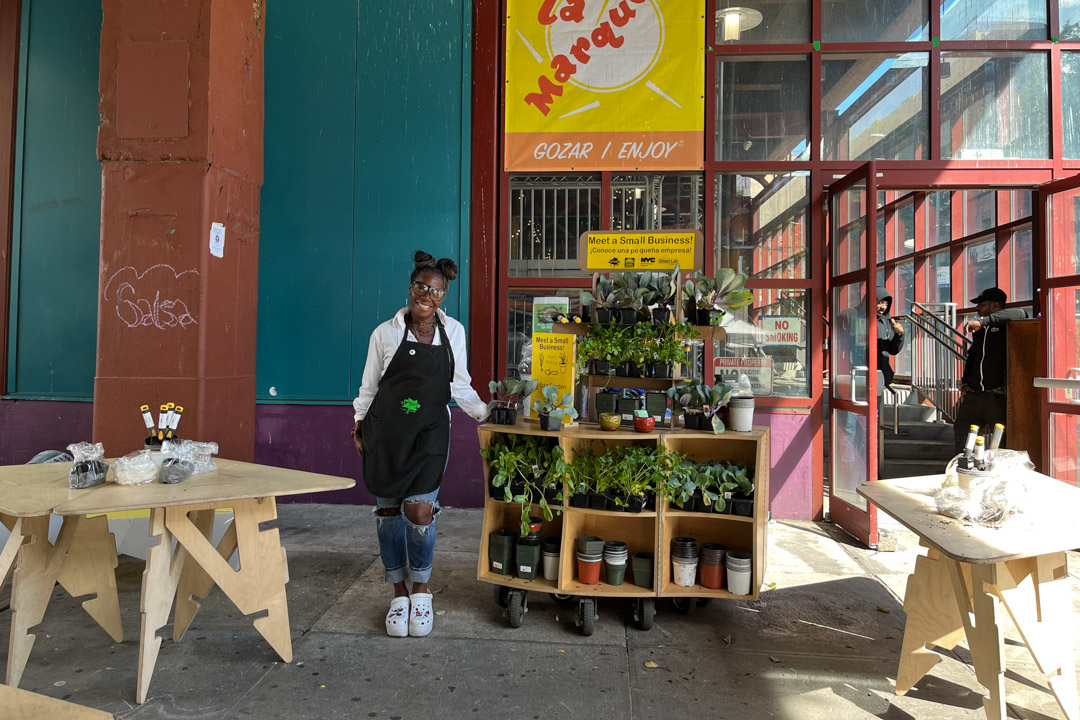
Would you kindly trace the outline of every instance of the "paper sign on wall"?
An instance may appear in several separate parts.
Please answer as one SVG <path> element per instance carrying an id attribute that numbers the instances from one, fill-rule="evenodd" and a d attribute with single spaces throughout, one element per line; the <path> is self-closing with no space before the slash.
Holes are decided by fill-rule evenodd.
<path id="1" fill-rule="evenodd" d="M 653 170 L 690 170 L 702 168 L 704 155 L 705 79 L 705 3 L 696 0 L 509 0 L 506 25 L 505 168 L 509 171 L 602 170 L 630 169 Z"/>
<path id="2" fill-rule="evenodd" d="M 591 271 L 630 270 L 638 271 L 659 270 L 672 270 L 677 266 L 686 271 L 700 267 L 702 245 L 699 230 L 665 231 L 657 230 L 637 232 L 609 231 L 585 231 L 579 238 L 579 250 L 578 255 L 582 270 Z"/>
<path id="3" fill-rule="evenodd" d="M 558 315 L 569 315 L 569 298 L 552 296 L 553 297 L 536 297 L 533 301 L 533 333 L 549 333 Z"/>
<path id="4" fill-rule="evenodd" d="M 210 253 L 214 256 L 219 258 L 223 257 L 225 238 L 225 226 L 221 223 L 213 222 L 210 229 L 209 244 Z"/>
<path id="5" fill-rule="evenodd" d="M 761 316 L 761 328 L 764 333 L 762 345 L 769 345 L 803 347 L 805 338 L 805 320 L 798 316 L 776 315 Z"/>
<path id="6" fill-rule="evenodd" d="M 558 389 L 560 398 L 567 393 L 574 393 L 575 368 L 574 366 L 575 336 L 570 334 L 544 333 L 534 333 L 532 337 L 532 378 L 538 381 L 538 390 L 530 397 L 533 405 L 543 399 L 540 391 L 544 386 L 553 385 Z M 570 422 L 568 414 L 563 421 Z M 532 415 L 536 415 L 534 408 Z"/>
<path id="7" fill-rule="evenodd" d="M 716 357 L 714 361 L 714 374 L 717 382 L 724 382 L 735 387 L 740 375 L 746 375 L 751 383 L 754 395 L 759 396 L 771 395 L 773 391 L 773 359 L 758 357 Z"/>

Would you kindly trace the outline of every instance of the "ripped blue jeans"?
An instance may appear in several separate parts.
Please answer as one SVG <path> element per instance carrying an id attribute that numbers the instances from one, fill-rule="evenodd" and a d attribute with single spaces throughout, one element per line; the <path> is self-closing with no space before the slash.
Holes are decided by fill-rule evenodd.
<path id="1" fill-rule="evenodd" d="M 401 513 L 394 515 L 383 515 L 375 514 L 381 558 L 385 568 L 385 579 L 392 583 L 404 582 L 407 578 L 414 583 L 427 583 L 430 579 L 436 536 L 436 518 L 441 509 L 437 503 L 438 488 L 432 492 L 403 498 L 389 498 L 377 497 L 376 511 L 381 508 L 401 508 Z M 432 522 L 428 525 L 418 525 L 411 522 L 405 514 L 404 505 L 408 502 L 423 502 L 432 504 Z"/>

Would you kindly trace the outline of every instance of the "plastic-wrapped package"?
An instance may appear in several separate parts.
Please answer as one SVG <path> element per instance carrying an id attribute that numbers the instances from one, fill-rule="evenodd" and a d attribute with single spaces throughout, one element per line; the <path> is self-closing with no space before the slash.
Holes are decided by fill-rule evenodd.
<path id="1" fill-rule="evenodd" d="M 116 461 L 113 466 L 114 472 L 114 478 L 117 483 L 123 485 L 137 485 L 155 482 L 159 475 L 159 469 L 151 456 L 151 451 L 145 449 L 130 453 Z"/>
<path id="2" fill-rule="evenodd" d="M 74 489 L 82 489 L 99 485 L 105 482 L 109 464 L 104 459 L 104 451 L 102 443 L 79 442 L 66 447 L 72 453 L 73 463 L 69 472 L 69 488 Z"/>
<path id="3" fill-rule="evenodd" d="M 522 344 L 521 351 L 521 358 L 517 369 L 524 375 L 531 376 L 532 352 L 532 344 L 531 340 L 527 340 Z"/>
<path id="4" fill-rule="evenodd" d="M 959 466 L 963 454 L 956 457 L 948 464 L 942 488 L 934 496 L 939 513 L 965 522 L 994 527 L 999 526 L 1023 507 L 1027 493 L 1027 477 L 1035 470 L 1026 452 L 1006 449 L 989 451 L 985 470 L 967 470 Z"/>
<path id="5" fill-rule="evenodd" d="M 746 374 L 740 374 L 737 382 L 732 394 L 733 397 L 754 397 L 752 383 Z"/>
<path id="6" fill-rule="evenodd" d="M 173 484 L 181 482 L 194 474 L 194 449 L 190 444 L 186 445 L 180 442 L 165 441 L 162 446 L 163 460 L 160 473 L 160 481 L 165 484 Z"/>
<path id="7" fill-rule="evenodd" d="M 189 458 L 193 465 L 193 475 L 201 474 L 216 471 L 217 467 L 212 456 L 218 452 L 218 444 L 213 442 L 200 442 L 185 439 L 180 442 L 182 457 Z"/>

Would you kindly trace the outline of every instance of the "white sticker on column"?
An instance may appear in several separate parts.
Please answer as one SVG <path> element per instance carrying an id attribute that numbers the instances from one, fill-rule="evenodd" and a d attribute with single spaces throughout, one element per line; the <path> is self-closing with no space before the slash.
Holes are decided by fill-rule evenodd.
<path id="1" fill-rule="evenodd" d="M 210 253 L 215 257 L 222 258 L 223 256 L 225 240 L 225 226 L 221 223 L 213 222 L 210 229 L 209 242 Z"/>

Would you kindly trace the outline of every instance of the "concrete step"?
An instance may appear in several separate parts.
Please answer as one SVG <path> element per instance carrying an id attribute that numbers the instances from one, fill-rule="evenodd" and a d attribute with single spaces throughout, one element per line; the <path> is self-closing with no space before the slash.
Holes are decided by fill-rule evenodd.
<path id="1" fill-rule="evenodd" d="M 939 462 L 942 467 L 953 455 L 953 442 L 951 438 L 946 442 L 938 442 L 921 439 L 894 439 L 885 441 L 884 452 L 886 461 L 893 460 L 899 461 L 918 460 L 933 460 Z"/>
<path id="2" fill-rule="evenodd" d="M 936 410 L 934 407 L 917 404 L 902 404 L 896 408 L 901 423 L 910 422 L 933 422 L 936 418 Z M 894 414 L 894 407 L 890 404 L 883 404 L 880 411 L 882 422 L 891 425 Z"/>
<path id="3" fill-rule="evenodd" d="M 907 422 L 900 422 L 898 435 L 893 432 L 893 427 L 890 423 L 884 428 L 886 441 L 899 440 L 923 440 L 947 442 L 951 445 L 953 441 L 953 425 L 947 423 Z"/>
<path id="4" fill-rule="evenodd" d="M 940 474 L 944 472 L 946 462 L 938 460 L 905 460 L 888 462 L 879 467 L 878 477 L 884 479 Z"/>

